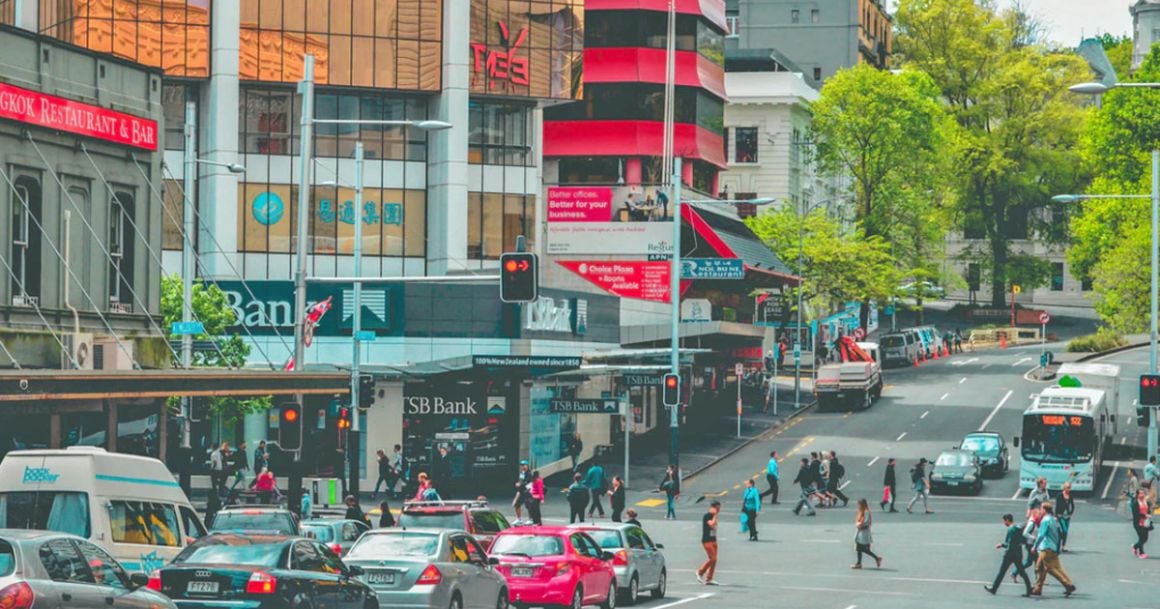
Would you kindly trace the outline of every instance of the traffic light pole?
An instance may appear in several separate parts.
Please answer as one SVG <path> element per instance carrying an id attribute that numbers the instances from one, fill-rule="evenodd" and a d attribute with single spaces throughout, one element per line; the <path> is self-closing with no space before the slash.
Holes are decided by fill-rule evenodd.
<path id="1" fill-rule="evenodd" d="M 673 162 L 672 189 L 673 228 L 672 243 L 672 264 L 670 274 L 671 332 L 670 373 L 679 377 L 680 317 L 680 282 L 681 268 L 680 257 L 681 253 L 682 183 L 682 157 L 674 157 Z M 670 438 L 669 461 L 680 480 L 679 454 L 680 440 L 680 403 L 670 408 Z"/>
<path id="2" fill-rule="evenodd" d="M 1160 150 L 1153 150 L 1151 155 L 1152 165 L 1151 222 L 1151 279 L 1150 298 L 1151 302 L 1150 329 L 1150 374 L 1157 374 L 1158 313 L 1160 297 L 1157 292 L 1160 288 L 1160 232 Z M 1149 458 L 1157 454 L 1158 442 L 1157 411 L 1152 406 L 1149 419 L 1147 450 Z"/>
<path id="3" fill-rule="evenodd" d="M 364 146 L 361 140 L 355 144 L 355 193 L 354 206 L 355 210 L 353 256 L 353 272 L 356 279 L 353 283 L 353 318 L 352 323 L 353 347 L 351 377 L 351 426 L 348 430 L 346 456 L 348 463 L 348 493 L 358 497 L 360 490 L 361 467 L 360 422 L 359 418 L 361 342 L 360 338 L 362 310 L 361 300 L 362 294 L 362 249 L 363 223 L 361 219 L 363 201 L 364 179 Z"/>

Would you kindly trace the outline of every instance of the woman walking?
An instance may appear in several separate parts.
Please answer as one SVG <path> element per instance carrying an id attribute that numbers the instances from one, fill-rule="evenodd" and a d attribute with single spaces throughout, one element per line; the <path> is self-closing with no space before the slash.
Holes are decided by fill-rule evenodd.
<path id="1" fill-rule="evenodd" d="M 915 495 L 908 504 L 907 512 L 912 514 L 912 508 L 920 497 L 922 500 L 924 509 L 926 514 L 930 514 L 935 513 L 928 507 L 928 498 L 930 490 L 930 484 L 925 471 L 925 467 L 928 462 L 925 458 L 921 458 L 916 465 L 911 471 L 911 477 Z"/>
<path id="2" fill-rule="evenodd" d="M 670 465 L 667 469 L 666 473 L 660 484 L 660 490 L 666 494 L 667 505 L 665 519 L 676 519 L 675 508 L 675 500 L 680 495 L 679 480 L 675 466 Z"/>
<path id="3" fill-rule="evenodd" d="M 573 483 L 565 490 L 570 508 L 570 524 L 575 524 L 578 520 L 581 524 L 585 522 L 584 512 L 589 500 L 589 490 L 582 480 L 582 476 L 579 472 L 573 473 Z"/>
<path id="4" fill-rule="evenodd" d="M 761 500 L 760 495 L 752 479 L 747 479 L 745 485 L 742 509 L 744 520 L 744 524 L 743 531 L 747 530 L 749 534 L 749 541 L 758 541 L 758 532 L 756 524 L 757 516 L 760 509 Z"/>
<path id="5" fill-rule="evenodd" d="M 529 516 L 535 525 L 542 525 L 541 504 L 545 499 L 544 488 L 544 484 L 539 471 L 535 469 L 531 475 L 531 480 L 528 486 L 528 491 L 529 497 L 527 505 Z"/>
<path id="6" fill-rule="evenodd" d="M 1141 482 L 1134 469 L 1129 468 L 1126 472 L 1127 478 L 1126 478 L 1124 494 L 1126 495 L 1129 501 L 1134 500 L 1137 494 L 1136 491 L 1142 488 Z"/>
<path id="7" fill-rule="evenodd" d="M 1060 540 L 1061 552 L 1067 552 L 1066 548 L 1070 527 L 1070 522 L 1075 510 L 1075 504 L 1073 495 L 1071 490 L 1072 486 L 1070 482 L 1065 482 L 1062 487 L 1062 491 L 1057 499 L 1055 509 L 1056 517 L 1060 524 L 1061 530 L 1061 538 Z"/>
<path id="8" fill-rule="evenodd" d="M 395 526 L 396 521 L 387 500 L 385 498 L 380 504 L 380 515 L 378 524 L 379 528 L 390 528 Z"/>
<path id="9" fill-rule="evenodd" d="M 626 490 L 623 479 L 619 476 L 614 476 L 612 482 L 612 488 L 608 492 L 610 499 L 611 520 L 618 523 L 622 521 L 621 514 L 625 507 L 626 498 L 625 495 Z"/>
<path id="10" fill-rule="evenodd" d="M 1136 492 L 1136 496 L 1131 501 L 1130 510 L 1133 520 L 1133 527 L 1137 536 L 1137 541 L 1132 547 L 1133 552 L 1138 558 L 1147 559 L 1148 557 L 1144 550 L 1144 546 L 1148 540 L 1150 531 L 1153 527 L 1151 520 L 1151 506 L 1147 499 L 1147 492 L 1140 487 Z"/>
<path id="11" fill-rule="evenodd" d="M 864 554 L 876 560 L 876 567 L 880 568 L 884 559 L 872 551 L 871 546 L 873 542 L 871 531 L 872 515 L 865 498 L 860 498 L 857 504 L 855 546 L 856 545 L 857 562 L 850 568 L 855 569 L 862 569 L 862 558 Z"/>

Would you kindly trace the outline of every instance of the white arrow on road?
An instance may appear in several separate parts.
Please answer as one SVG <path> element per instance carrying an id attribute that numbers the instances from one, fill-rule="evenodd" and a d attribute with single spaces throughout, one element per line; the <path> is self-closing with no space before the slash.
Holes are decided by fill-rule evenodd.
<path id="1" fill-rule="evenodd" d="M 1033 361 L 1034 358 L 1030 357 L 1025 357 L 1018 360 L 1012 364 L 1012 367 L 1016 367 L 1026 362 Z"/>
<path id="2" fill-rule="evenodd" d="M 974 357 L 964 360 L 958 360 L 952 361 L 951 365 L 958 366 L 963 366 L 975 362 L 980 359 L 976 357 Z"/>

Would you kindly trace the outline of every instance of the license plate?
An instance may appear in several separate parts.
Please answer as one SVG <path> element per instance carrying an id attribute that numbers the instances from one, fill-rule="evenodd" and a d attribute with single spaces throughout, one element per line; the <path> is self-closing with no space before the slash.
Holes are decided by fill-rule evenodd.
<path id="1" fill-rule="evenodd" d="M 379 572 L 369 572 L 367 578 L 369 584 L 392 585 L 395 583 L 395 572 Z"/>
<path id="2" fill-rule="evenodd" d="M 219 592 L 219 582 L 190 581 L 187 586 L 187 593 L 211 594 L 215 594 Z"/>
<path id="3" fill-rule="evenodd" d="M 958 486 L 960 482 L 956 481 L 948 481 L 946 484 L 949 486 Z"/>
<path id="4" fill-rule="evenodd" d="M 528 567 L 512 567 L 511 573 L 513 577 L 532 577 L 532 569 Z"/>

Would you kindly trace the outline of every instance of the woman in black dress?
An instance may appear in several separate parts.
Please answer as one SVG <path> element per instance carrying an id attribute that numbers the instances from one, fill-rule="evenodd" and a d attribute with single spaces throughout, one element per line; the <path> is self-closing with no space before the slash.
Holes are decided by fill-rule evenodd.
<path id="1" fill-rule="evenodd" d="M 610 496 L 611 518 L 612 522 L 622 522 L 621 515 L 625 507 L 625 493 L 626 491 L 623 479 L 619 476 L 614 476 L 612 482 L 612 488 L 606 493 Z"/>

